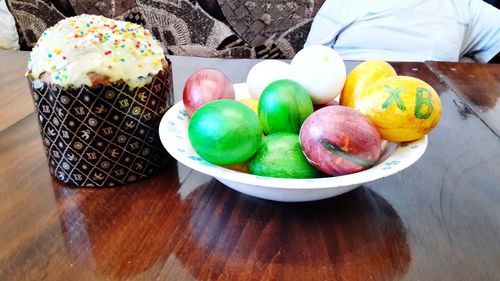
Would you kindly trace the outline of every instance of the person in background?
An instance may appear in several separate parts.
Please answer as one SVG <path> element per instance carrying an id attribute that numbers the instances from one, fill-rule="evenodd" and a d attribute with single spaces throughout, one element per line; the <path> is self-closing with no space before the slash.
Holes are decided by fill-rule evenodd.
<path id="1" fill-rule="evenodd" d="M 388 61 L 423 61 L 427 60 L 442 61 L 458 61 L 468 57 L 479 62 L 488 62 L 498 55 L 500 48 L 500 10 L 481 0 L 422 0 L 418 1 L 406 0 L 326 0 L 315 17 L 305 45 L 325 45 L 334 48 L 345 60 L 357 60 L 380 59 Z"/>
<path id="2" fill-rule="evenodd" d="M 19 50 L 18 36 L 16 28 L 14 19 L 13 17 L 7 8 L 5 0 L 0 0 L 0 50 Z"/>

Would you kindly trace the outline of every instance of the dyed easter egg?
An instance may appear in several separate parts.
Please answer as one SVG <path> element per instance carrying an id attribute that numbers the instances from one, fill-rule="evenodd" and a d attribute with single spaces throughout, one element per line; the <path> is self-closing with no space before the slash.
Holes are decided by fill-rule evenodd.
<path id="1" fill-rule="evenodd" d="M 367 86 L 363 92 L 358 96 L 355 104 L 355 108 L 368 117 L 375 125 L 379 131 L 383 139 L 396 142 L 404 142 L 419 139 L 431 131 L 439 121 L 441 113 L 441 102 L 439 97 L 435 90 L 427 83 L 417 78 L 405 76 L 396 76 L 382 79 L 374 82 Z"/>
<path id="2" fill-rule="evenodd" d="M 311 99 L 307 90 L 298 83 L 291 80 L 277 80 L 265 88 L 259 100 L 258 109 L 258 113 L 261 125 L 266 135 L 278 132 L 285 132 L 298 133 L 303 122 L 313 111 L 313 105 Z"/>
<path id="3" fill-rule="evenodd" d="M 204 159 L 209 162 L 221 165 L 230 165 L 244 162 L 248 160 L 257 150 L 262 141 L 262 132 L 257 115 L 248 107 L 241 103 L 234 100 L 217 100 L 208 103 L 201 107 L 195 112 L 190 120 L 188 128 L 188 133 L 189 139 L 194 150 Z"/>
<path id="4" fill-rule="evenodd" d="M 185 109 L 189 116 L 192 116 L 195 111 L 203 105 L 211 101 L 221 99 L 235 99 L 235 92 L 232 84 L 229 78 L 223 73 L 214 69 L 200 69 L 191 75 L 186 82 L 183 91 L 183 102 Z"/>
<path id="5" fill-rule="evenodd" d="M 368 60 L 355 67 L 348 75 L 340 97 L 340 104 L 345 106 L 354 107 L 358 97 L 365 89 L 371 83 L 384 78 L 396 76 L 397 74 L 393 67 L 385 61 L 379 60 Z"/>
<path id="6" fill-rule="evenodd" d="M 271 83 L 277 80 L 284 79 L 290 79 L 290 65 L 286 62 L 275 60 L 263 60 L 252 67 L 247 76 L 246 80 L 249 93 L 251 97 L 258 100 L 260 96 L 265 88 Z"/>
<path id="7" fill-rule="evenodd" d="M 318 110 L 311 115 L 304 123 L 300 131 L 300 143 L 303 151 L 309 162 L 324 173 L 335 176 L 348 174 L 364 170 L 370 167 L 377 161 L 380 156 L 381 150 L 381 139 L 379 134 L 373 123 L 359 112 L 351 108 L 343 106 L 329 106 Z"/>
<path id="8" fill-rule="evenodd" d="M 305 48 L 298 52 L 291 61 L 291 74 L 292 80 L 296 81 L 306 88 L 310 94 L 314 104 L 322 104 L 327 103 L 339 95 L 344 85 L 346 77 L 346 70 L 344 62 L 337 52 L 327 46 L 314 45 Z"/>
<path id="9" fill-rule="evenodd" d="M 298 135 L 293 133 L 281 132 L 279 133 L 272 134 L 266 137 L 255 155 L 249 160 L 248 165 L 249 172 L 256 175 L 283 178 L 314 178 L 319 176 L 319 171 L 310 164 L 309 163 L 302 152 Z"/>
<path id="10" fill-rule="evenodd" d="M 242 99 L 236 100 L 246 105 L 256 112 L 257 114 L 258 112 L 258 102 L 260 102 L 256 99 L 250 98 L 244 98 L 246 99 Z"/>
<path id="11" fill-rule="evenodd" d="M 221 167 L 235 171 L 244 173 L 248 173 L 248 163 L 246 162 L 242 163 L 229 165 L 222 165 Z"/>

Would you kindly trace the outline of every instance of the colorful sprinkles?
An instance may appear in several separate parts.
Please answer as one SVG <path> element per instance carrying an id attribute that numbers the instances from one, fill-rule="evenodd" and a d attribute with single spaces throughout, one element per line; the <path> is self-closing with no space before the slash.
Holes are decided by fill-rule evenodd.
<path id="1" fill-rule="evenodd" d="M 63 86 L 69 85 L 78 87 L 89 82 L 85 74 L 91 71 L 109 76 L 112 81 L 123 80 L 133 87 L 146 82 L 140 77 L 146 77 L 150 74 L 157 74 L 161 69 L 161 61 L 164 57 L 162 48 L 149 31 L 136 24 L 106 18 L 94 15 L 81 15 L 62 20 L 42 33 L 42 35 L 32 51 L 26 75 L 34 79 L 38 78 L 41 73 L 49 71 L 55 82 Z M 83 71 L 80 75 L 68 74 L 72 71 Z M 68 76 L 76 80 L 68 82 Z M 94 61 L 89 61 L 90 57 Z M 79 67 L 74 67 L 75 63 Z"/>

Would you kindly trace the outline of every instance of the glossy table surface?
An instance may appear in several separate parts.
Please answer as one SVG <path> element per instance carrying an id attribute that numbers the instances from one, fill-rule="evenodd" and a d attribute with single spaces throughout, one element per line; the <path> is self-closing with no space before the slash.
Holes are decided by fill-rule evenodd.
<path id="1" fill-rule="evenodd" d="M 495 132 L 497 136 L 500 136 L 500 105 L 497 103 L 500 98 L 500 64 L 483 64 L 463 63 L 441 62 L 426 62 L 427 66 L 448 84 L 455 93 L 463 98 L 476 114 L 485 121 L 488 126 Z"/>
<path id="2" fill-rule="evenodd" d="M 320 201 L 304 203 L 280 203 L 253 198 L 232 190 L 208 176 L 201 174 L 175 162 L 158 176 L 122 187 L 106 188 L 71 188 L 50 177 L 40 137 L 32 100 L 23 74 L 28 53 L 0 52 L 0 280 L 500 280 L 500 139 L 495 133 L 498 127 L 498 106 L 491 96 L 491 88 L 498 99 L 499 66 L 428 63 L 392 63 L 399 74 L 419 77 L 433 86 L 441 96 L 443 112 L 439 125 L 429 134 L 429 146 L 421 159 L 403 172 L 365 185 L 338 197 Z M 172 57 L 175 91 L 178 99 L 186 78 L 195 70 L 204 67 L 218 68 L 228 74 L 234 83 L 244 82 L 247 73 L 256 60 L 234 60 Z M 477 96 L 488 96 L 486 103 L 473 103 Z M 489 115 L 484 112 L 485 106 L 493 113 Z"/>

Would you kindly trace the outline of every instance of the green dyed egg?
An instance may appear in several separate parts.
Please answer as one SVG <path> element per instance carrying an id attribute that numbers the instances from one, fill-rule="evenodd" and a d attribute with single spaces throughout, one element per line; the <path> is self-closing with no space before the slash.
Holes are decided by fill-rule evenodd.
<path id="1" fill-rule="evenodd" d="M 263 130 L 266 135 L 278 132 L 285 132 L 298 133 L 302 124 L 305 120 L 313 111 L 313 105 L 309 94 L 306 89 L 296 82 L 291 80 L 284 79 L 278 80 L 268 85 L 264 90 L 259 100 L 258 111 L 260 122 Z"/>
<path id="2" fill-rule="evenodd" d="M 254 111 L 245 105 L 234 100 L 217 100 L 208 103 L 199 108 L 193 115 L 189 123 L 188 132 L 189 139 L 194 150 L 205 160 L 212 163 L 222 165 L 230 165 L 244 162 L 254 155 L 262 141 L 262 132 L 258 118 Z"/>
<path id="3" fill-rule="evenodd" d="M 256 175 L 283 178 L 314 178 L 319 176 L 319 171 L 309 163 L 302 152 L 299 140 L 299 135 L 297 134 L 285 132 L 272 134 L 266 137 L 255 155 L 249 160 L 248 167 L 250 173 Z"/>

